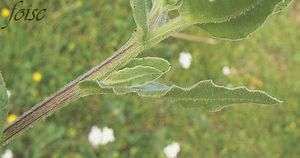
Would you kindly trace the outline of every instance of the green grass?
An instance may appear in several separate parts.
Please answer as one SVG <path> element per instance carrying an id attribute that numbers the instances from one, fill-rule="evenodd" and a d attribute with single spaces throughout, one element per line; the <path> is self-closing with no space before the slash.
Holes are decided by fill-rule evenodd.
<path id="1" fill-rule="evenodd" d="M 2 149 L 11 149 L 16 157 L 34 158 L 43 157 L 76 157 L 164 157 L 163 147 L 175 140 L 181 145 L 181 151 L 179 157 L 204 157 L 211 158 L 216 157 L 229 158 L 248 157 L 279 158 L 284 157 L 295 158 L 300 155 L 300 97 L 300 75 L 299 71 L 300 63 L 300 36 L 299 7 L 297 11 L 289 9 L 284 12 L 270 18 L 264 27 L 244 41 L 232 42 L 219 41 L 217 45 L 186 41 L 170 38 L 142 54 L 142 56 L 160 56 L 172 62 L 172 69 L 163 79 L 165 83 L 175 83 L 182 86 L 188 86 L 200 80 L 211 79 L 221 85 L 247 86 L 253 88 L 264 90 L 284 101 L 283 105 L 275 106 L 264 106 L 250 105 L 234 106 L 217 113 L 207 112 L 204 108 L 194 109 L 187 109 L 169 102 L 148 99 L 144 100 L 134 97 L 110 96 L 94 96 L 83 99 L 64 108 L 41 123 L 34 127 Z M 33 6 L 48 9 L 46 19 L 39 22 L 12 22 L 6 30 L 0 30 L 0 67 L 8 87 L 12 92 L 10 113 L 14 113 L 20 115 L 34 105 L 79 75 L 102 61 L 127 40 L 134 29 L 134 24 L 129 4 L 127 0 L 110 1 L 106 0 L 78 1 L 55 1 L 41 2 L 32 1 Z M 107 126 L 114 129 L 116 142 L 94 149 L 88 142 L 87 137 L 90 129 L 94 124 L 100 127 Z M 182 69 L 178 62 L 178 56 L 183 50 L 192 53 L 193 61 L 191 68 L 187 70 Z M 222 73 L 222 66 L 229 66 L 234 68 L 234 74 L 225 77 Z M 43 74 L 43 78 L 40 83 L 36 83 L 31 79 L 32 74 L 37 71 Z M 206 33 L 195 28 L 191 28 L 185 32 L 206 36 Z M 5 1 L 0 3 L 0 8 L 13 6 L 14 1 Z M 4 18 L 1 17 L 0 21 L 2 26 Z"/>

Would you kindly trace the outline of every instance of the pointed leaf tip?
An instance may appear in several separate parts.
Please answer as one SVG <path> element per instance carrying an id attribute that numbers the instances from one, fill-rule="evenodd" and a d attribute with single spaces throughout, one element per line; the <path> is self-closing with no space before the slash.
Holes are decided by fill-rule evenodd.
<path id="1" fill-rule="evenodd" d="M 213 82 L 209 80 L 207 81 L 202 81 L 189 88 L 184 88 L 176 86 L 172 86 L 172 88 L 168 91 L 164 97 L 168 98 L 172 98 L 172 100 L 177 100 L 181 102 L 185 102 L 187 106 L 197 106 L 201 105 L 210 106 L 223 106 L 235 104 L 251 103 L 262 104 L 279 104 L 280 102 L 279 100 L 273 97 L 262 91 L 256 90 L 250 90 L 245 87 L 229 88 L 223 86 L 219 86 L 213 83 Z"/>
<path id="2" fill-rule="evenodd" d="M 109 88 L 111 92 L 117 94 L 117 95 L 134 94 L 142 97 L 167 99 L 172 101 L 177 102 L 187 108 L 205 106 L 209 111 L 214 112 L 219 111 L 224 108 L 232 105 L 239 104 L 249 103 L 270 105 L 283 103 L 281 101 L 271 96 L 264 91 L 254 90 L 250 90 L 246 87 L 228 88 L 223 86 L 219 86 L 215 84 L 210 80 L 205 80 L 207 81 L 202 81 L 188 88 L 185 88 L 174 85 L 170 86 L 155 82 L 148 83 L 144 85 L 135 87 L 111 87 Z"/>

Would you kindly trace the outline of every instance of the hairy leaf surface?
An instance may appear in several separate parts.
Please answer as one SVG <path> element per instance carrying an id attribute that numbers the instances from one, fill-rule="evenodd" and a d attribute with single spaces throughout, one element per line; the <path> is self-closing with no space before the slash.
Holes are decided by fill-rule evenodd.
<path id="1" fill-rule="evenodd" d="M 132 8 L 134 19 L 136 23 L 137 27 L 137 29 L 142 29 L 144 33 L 144 36 L 146 36 L 148 32 L 149 28 L 148 19 L 149 5 L 149 0 L 130 0 L 130 3 Z"/>
<path id="2" fill-rule="evenodd" d="M 262 2 L 254 8 L 249 11 L 248 11 L 242 15 L 232 19 L 226 22 L 220 23 L 215 23 L 203 24 L 199 25 L 200 27 L 208 32 L 213 36 L 218 38 L 236 40 L 244 38 L 259 28 L 266 20 L 268 16 L 272 14 L 273 11 L 276 6 L 280 1 L 281 0 L 265 0 Z"/>
<path id="3" fill-rule="evenodd" d="M 112 86 L 116 86 L 120 87 L 124 86 L 129 87 L 135 86 L 139 86 L 155 80 L 162 76 L 165 72 L 162 71 L 153 67 L 147 66 L 143 66 L 139 65 L 131 68 L 126 68 L 119 71 L 117 71 L 111 74 L 106 80 L 100 82 L 104 84 L 103 85 L 111 87 Z"/>
<path id="4" fill-rule="evenodd" d="M 247 103 L 264 104 L 277 104 L 282 102 L 262 91 L 254 90 L 250 90 L 245 87 L 232 88 L 228 88 L 221 86 L 217 86 L 211 81 L 202 81 L 189 88 L 183 88 L 175 85 L 169 86 L 156 82 L 152 82 L 142 86 L 136 87 L 122 87 L 110 88 L 111 92 L 119 95 L 130 94 L 135 94 L 139 96 L 153 98 L 163 98 L 180 103 L 181 104 L 186 107 L 197 107 L 204 106 L 210 111 L 218 111 L 230 105 Z M 87 87 L 81 86 L 82 90 L 87 89 L 94 89 L 93 92 L 99 91 L 99 94 L 103 94 L 103 87 L 100 86 L 96 87 Z"/>
<path id="5" fill-rule="evenodd" d="M 203 24 L 204 23 L 218 23 L 230 20 L 230 19 L 240 15 L 247 11 L 251 9 L 262 1 L 265 1 L 263 0 L 184 0 L 182 5 L 179 11 L 181 15 L 190 21 L 197 23 Z"/>
<path id="6" fill-rule="evenodd" d="M 164 72 L 169 71 L 169 70 L 171 66 L 171 64 L 166 60 L 161 58 L 155 57 L 146 57 L 142 58 L 135 58 L 129 61 L 129 62 L 126 66 L 127 68 L 132 67 L 139 66 L 139 65 L 143 66 L 147 66 L 152 67 Z"/>

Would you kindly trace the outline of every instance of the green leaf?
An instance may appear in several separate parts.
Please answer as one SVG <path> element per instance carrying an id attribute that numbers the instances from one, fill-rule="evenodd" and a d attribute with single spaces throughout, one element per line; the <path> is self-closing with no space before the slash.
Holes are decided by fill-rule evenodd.
<path id="1" fill-rule="evenodd" d="M 291 4 L 292 0 L 282 0 L 276 7 L 274 11 L 273 12 L 273 13 L 277 13 L 283 10 L 289 6 Z"/>
<path id="2" fill-rule="evenodd" d="M 130 0 L 130 2 L 133 12 L 134 19 L 136 23 L 138 31 L 139 29 L 143 31 L 144 35 L 143 35 L 144 37 L 147 36 L 149 29 L 148 19 L 149 9 L 149 2 L 150 4 L 149 0 Z"/>
<path id="3" fill-rule="evenodd" d="M 203 24 L 199 25 L 200 27 L 209 33 L 213 36 L 218 38 L 236 40 L 241 39 L 246 37 L 259 28 L 266 20 L 269 15 L 271 15 L 274 9 L 280 0 L 265 0 L 262 2 L 254 8 L 240 16 L 239 16 L 228 21 L 223 23 L 215 23 Z"/>
<path id="4" fill-rule="evenodd" d="M 1 72 L 0 73 L 0 137 L 1 139 L 2 132 L 4 128 L 6 123 L 6 119 L 8 114 L 8 97 L 6 88 Z"/>
<path id="5" fill-rule="evenodd" d="M 138 86 L 151 82 L 159 78 L 160 77 L 170 69 L 170 63 L 164 59 L 156 57 L 146 57 L 142 58 L 135 58 L 130 60 L 127 64 L 124 69 L 117 71 L 113 73 L 105 80 L 100 82 L 104 86 L 111 86 L 126 87 Z"/>
<path id="6" fill-rule="evenodd" d="M 146 57 L 142 58 L 135 58 L 129 61 L 127 65 L 125 66 L 129 68 L 129 67 L 133 67 L 141 65 L 142 66 L 147 66 L 155 68 L 161 71 L 165 72 L 169 71 L 169 70 L 171 66 L 171 64 L 166 60 L 161 58 L 155 57 Z"/>
<path id="7" fill-rule="evenodd" d="M 198 107 L 203 106 L 207 108 L 208 110 L 213 112 L 218 111 L 228 106 L 236 104 L 252 103 L 259 104 L 278 104 L 282 102 L 262 91 L 256 90 L 250 90 L 245 87 L 232 88 L 228 88 L 221 86 L 217 86 L 211 81 L 202 81 L 189 88 L 184 88 L 174 85 L 170 87 L 160 83 L 152 82 L 142 86 L 136 87 L 127 87 L 109 88 L 111 91 L 111 93 L 116 93 L 117 95 L 132 94 L 137 94 L 138 96 L 152 98 L 163 98 L 180 103 L 185 107 Z M 93 86 L 95 87 L 87 87 L 90 89 L 96 89 L 95 92 L 98 89 L 102 89 L 104 87 L 98 86 L 99 87 Z M 104 90 L 99 90 L 97 91 L 101 92 Z M 86 86 L 82 88 L 87 88 Z"/>
<path id="8" fill-rule="evenodd" d="M 258 4 L 265 0 L 184 0 L 182 5 L 180 9 L 179 10 L 180 15 L 182 16 L 189 21 L 190 21 L 196 24 L 197 23 L 203 24 L 206 23 L 217 23 L 224 22 L 230 20 L 230 19 L 238 16 L 251 9 Z"/>
<path id="9" fill-rule="evenodd" d="M 131 68 L 126 68 L 119 71 L 117 71 L 111 74 L 108 78 L 103 81 L 101 81 L 101 85 L 102 84 L 109 87 L 114 86 L 122 87 L 123 86 L 130 87 L 143 85 L 147 83 L 151 82 L 161 77 L 165 72 L 164 72 L 153 67 L 147 66 L 143 66 L 139 65 Z"/>
<path id="10" fill-rule="evenodd" d="M 245 87 L 232 88 L 228 88 L 221 86 L 216 85 L 211 81 L 202 81 L 189 88 L 184 88 L 176 86 L 172 86 L 164 95 L 158 97 L 166 98 L 174 100 L 172 101 L 177 101 L 186 107 L 197 107 L 201 105 L 207 107 L 209 111 L 218 111 L 230 105 L 237 104 L 249 103 L 262 104 L 276 104 L 280 103 L 280 101 L 264 92 L 256 90 L 250 90 Z"/>

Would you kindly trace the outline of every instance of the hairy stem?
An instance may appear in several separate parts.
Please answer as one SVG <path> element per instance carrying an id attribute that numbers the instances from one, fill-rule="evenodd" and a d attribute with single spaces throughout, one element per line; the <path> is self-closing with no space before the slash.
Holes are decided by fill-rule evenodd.
<path id="1" fill-rule="evenodd" d="M 0 141 L 0 146 L 6 144 L 15 137 L 23 132 L 31 126 L 50 115 L 54 112 L 61 108 L 65 105 L 74 101 L 84 96 L 80 90 L 79 85 L 82 81 L 89 80 L 100 80 L 106 77 L 115 70 L 122 66 L 124 66 L 130 59 L 135 57 L 146 48 L 150 48 L 164 39 L 168 37 L 174 32 L 179 31 L 183 29 L 189 25 L 184 23 L 183 19 L 175 19 L 155 30 L 154 29 L 150 37 L 145 41 L 141 41 L 140 37 L 137 33 L 124 45 L 118 50 L 110 57 L 99 65 L 93 68 L 89 71 L 80 76 L 76 79 L 68 84 L 63 88 L 42 102 L 33 107 L 32 109 L 25 113 L 17 120 L 6 128 L 3 132 L 2 137 Z"/>
<path id="2" fill-rule="evenodd" d="M 90 80 L 97 79 L 105 77 L 116 68 L 125 64 L 128 59 L 132 58 L 138 55 L 143 49 L 142 45 L 137 42 L 134 39 L 130 40 L 122 47 L 117 51 L 109 58 L 99 65 L 93 68 L 89 71 L 68 84 L 63 88 L 56 93 L 37 105 L 27 112 L 23 114 L 20 118 L 6 128 L 3 133 L 0 144 L 5 144 L 11 139 L 25 130 L 29 127 L 33 125 L 40 120 L 45 118 L 51 114 L 65 105 L 76 100 L 81 97 L 81 92 L 78 86 L 80 82 L 86 80 Z"/>

